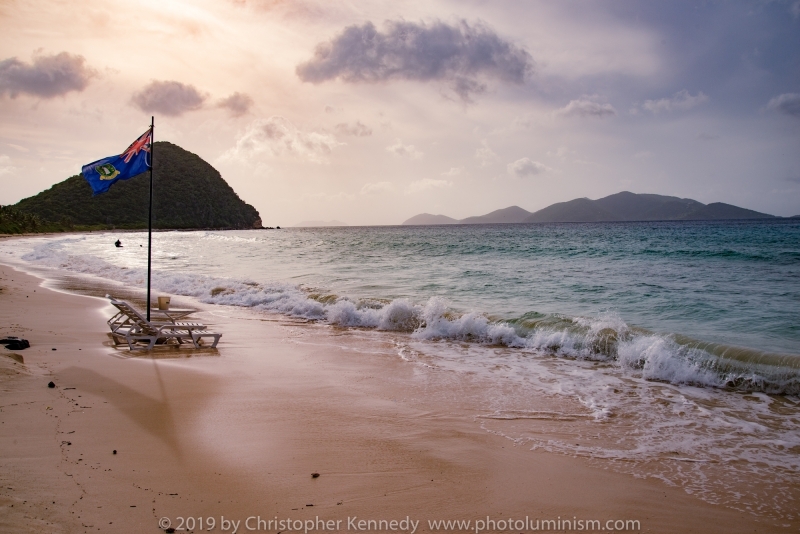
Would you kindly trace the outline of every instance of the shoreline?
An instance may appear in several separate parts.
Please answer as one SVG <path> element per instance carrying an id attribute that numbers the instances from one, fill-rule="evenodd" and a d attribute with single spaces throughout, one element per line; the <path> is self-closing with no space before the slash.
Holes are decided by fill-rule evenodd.
<path id="1" fill-rule="evenodd" d="M 224 334 L 216 351 L 163 350 L 131 356 L 126 347 L 112 348 L 106 335 L 110 306 L 101 299 L 50 289 L 53 284 L 0 263 L 1 334 L 29 338 L 32 348 L 19 352 L 25 364 L 1 357 L 0 445 L 0 526 L 9 531 L 87 532 L 110 529 L 125 532 L 156 532 L 159 518 L 194 517 L 244 519 L 248 517 L 342 520 L 341 531 L 347 531 L 347 518 L 420 520 L 417 532 L 430 530 L 427 520 L 497 518 L 639 520 L 642 532 L 764 532 L 799 524 L 774 521 L 705 502 L 659 480 L 637 478 L 592 465 L 584 459 L 530 449 L 482 429 L 468 403 L 459 400 L 459 389 L 470 385 L 453 374 L 426 372 L 398 357 L 394 345 L 381 336 L 228 307 L 203 305 L 198 318 Z"/>

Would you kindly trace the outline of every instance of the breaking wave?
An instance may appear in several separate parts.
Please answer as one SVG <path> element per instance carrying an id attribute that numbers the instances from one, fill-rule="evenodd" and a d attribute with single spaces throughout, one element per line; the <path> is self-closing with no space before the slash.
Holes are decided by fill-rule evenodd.
<path id="1" fill-rule="evenodd" d="M 154 271 L 151 287 L 163 292 L 194 297 L 203 303 L 246 307 L 285 314 L 340 326 L 406 332 L 418 340 L 446 340 L 509 347 L 567 358 L 607 362 L 649 380 L 779 394 L 800 394 L 800 356 L 775 354 L 695 340 L 674 334 L 661 334 L 628 325 L 614 312 L 595 317 L 576 317 L 532 312 L 516 319 L 495 319 L 483 313 L 473 312 L 464 313 L 451 309 L 443 298 L 433 297 L 422 305 L 405 299 L 385 300 L 366 299 L 355 300 L 345 296 L 321 293 L 284 282 L 260 282 L 190 274 Z M 133 286 L 144 286 L 146 278 L 146 269 L 121 267 L 89 255 L 75 255 L 64 252 L 63 245 L 75 240 L 66 239 L 38 245 L 21 259 L 38 265 L 98 276 Z"/>

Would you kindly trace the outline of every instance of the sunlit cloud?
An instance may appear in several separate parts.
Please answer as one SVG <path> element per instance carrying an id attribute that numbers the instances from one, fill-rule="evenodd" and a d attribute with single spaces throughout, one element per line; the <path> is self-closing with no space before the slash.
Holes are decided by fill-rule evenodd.
<path id="1" fill-rule="evenodd" d="M 238 138 L 235 146 L 222 155 L 221 160 L 247 160 L 259 155 L 278 156 L 288 154 L 313 163 L 325 163 L 335 147 L 341 144 L 332 135 L 316 132 L 306 132 L 302 131 L 284 117 L 274 116 L 267 119 L 257 119 L 250 124 L 244 133 Z"/>
<path id="2" fill-rule="evenodd" d="M 784 114 L 795 117 L 800 117 L 800 94 L 796 93 L 785 93 L 771 99 L 766 107 L 769 109 Z"/>
<path id="3" fill-rule="evenodd" d="M 464 169 L 463 167 L 453 167 L 446 171 L 440 174 L 444 176 L 452 177 L 460 175 L 463 173 Z"/>
<path id="4" fill-rule="evenodd" d="M 363 195 L 372 195 L 377 194 L 390 193 L 394 191 L 395 189 L 392 183 L 387 181 L 383 181 L 381 182 L 367 183 L 362 186 L 360 193 Z"/>
<path id="5" fill-rule="evenodd" d="M 193 86 L 174 81 L 154 81 L 132 96 L 132 103 L 139 109 L 147 113 L 158 113 L 169 116 L 179 116 L 189 111 L 200 109 L 208 97 Z"/>
<path id="6" fill-rule="evenodd" d="M 497 155 L 489 146 L 487 140 L 481 140 L 481 147 L 478 148 L 475 153 L 475 157 L 480 160 L 482 166 L 488 166 L 497 159 Z"/>
<path id="7" fill-rule="evenodd" d="M 681 90 L 670 98 L 664 98 L 657 100 L 646 100 L 642 106 L 642 108 L 653 113 L 667 112 L 679 110 L 684 111 L 695 107 L 708 101 L 709 97 L 702 92 L 698 92 L 696 95 L 692 96 L 688 90 Z"/>
<path id="8" fill-rule="evenodd" d="M 471 25 L 464 21 L 453 25 L 438 21 L 430 24 L 401 21 L 386 21 L 384 31 L 378 30 L 372 22 L 349 26 L 328 42 L 318 44 L 312 59 L 297 66 L 296 73 L 301 80 L 316 84 L 336 79 L 349 83 L 374 83 L 395 80 L 406 80 L 422 82 L 438 81 L 447 83 L 462 100 L 469 101 L 472 96 L 486 91 L 484 80 L 494 80 L 521 85 L 534 70 L 533 60 L 528 52 L 500 36 L 483 22 Z"/>
<path id="9" fill-rule="evenodd" d="M 351 136 L 360 137 L 371 136 L 373 132 L 371 128 L 358 121 L 354 123 L 340 123 L 335 126 L 336 133 L 343 136 Z"/>
<path id="10" fill-rule="evenodd" d="M 522 178 L 541 174 L 552 170 L 551 168 L 539 162 L 530 159 L 525 157 L 508 164 L 507 165 L 507 171 L 509 175 Z"/>
<path id="11" fill-rule="evenodd" d="M 397 139 L 395 144 L 386 147 L 386 150 L 396 155 L 396 156 L 413 159 L 419 159 L 425 154 L 417 149 L 416 149 L 414 145 L 404 145 L 400 139 Z"/>
<path id="12" fill-rule="evenodd" d="M 81 92 L 88 86 L 90 80 L 98 74 L 95 70 L 87 66 L 83 56 L 62 52 L 55 55 L 34 55 L 32 63 L 25 63 L 14 57 L 0 61 L 0 95 L 8 95 L 15 99 L 20 93 L 47 99 L 65 95 L 71 91 Z"/>
<path id="13" fill-rule="evenodd" d="M 616 115 L 616 110 L 611 104 L 605 103 L 600 103 L 586 99 L 577 99 L 571 101 L 564 107 L 556 111 L 556 114 L 563 116 L 572 116 L 602 118 Z"/>
<path id="14" fill-rule="evenodd" d="M 426 191 L 434 189 L 439 189 L 448 188 L 453 186 L 453 182 L 449 181 L 426 178 L 410 183 L 406 190 L 407 195 Z"/>
<path id="15" fill-rule="evenodd" d="M 13 174 L 16 169 L 14 166 L 10 165 L 11 161 L 10 157 L 6 155 L 0 155 L 0 177 L 9 174 Z"/>

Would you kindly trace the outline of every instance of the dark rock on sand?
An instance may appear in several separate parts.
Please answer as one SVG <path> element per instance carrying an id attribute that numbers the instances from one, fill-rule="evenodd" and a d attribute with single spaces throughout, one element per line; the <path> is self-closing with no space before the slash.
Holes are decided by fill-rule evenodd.
<path id="1" fill-rule="evenodd" d="M 0 340 L 0 344 L 5 345 L 8 350 L 23 350 L 30 347 L 30 343 L 27 340 L 11 336 Z"/>

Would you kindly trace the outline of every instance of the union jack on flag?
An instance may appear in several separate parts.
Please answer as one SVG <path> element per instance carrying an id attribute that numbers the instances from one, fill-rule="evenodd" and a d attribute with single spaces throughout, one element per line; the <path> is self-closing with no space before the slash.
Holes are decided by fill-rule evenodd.
<path id="1" fill-rule="evenodd" d="M 148 130 L 140 136 L 121 154 L 104 158 L 86 165 L 82 166 L 82 174 L 92 188 L 94 195 L 106 192 L 117 181 L 130 179 L 144 172 L 151 167 L 152 129 Z"/>
<path id="2" fill-rule="evenodd" d="M 125 163 L 129 163 L 131 159 L 142 151 L 149 153 L 152 140 L 152 133 L 149 129 L 137 139 L 131 144 L 121 156 L 123 157 Z"/>

